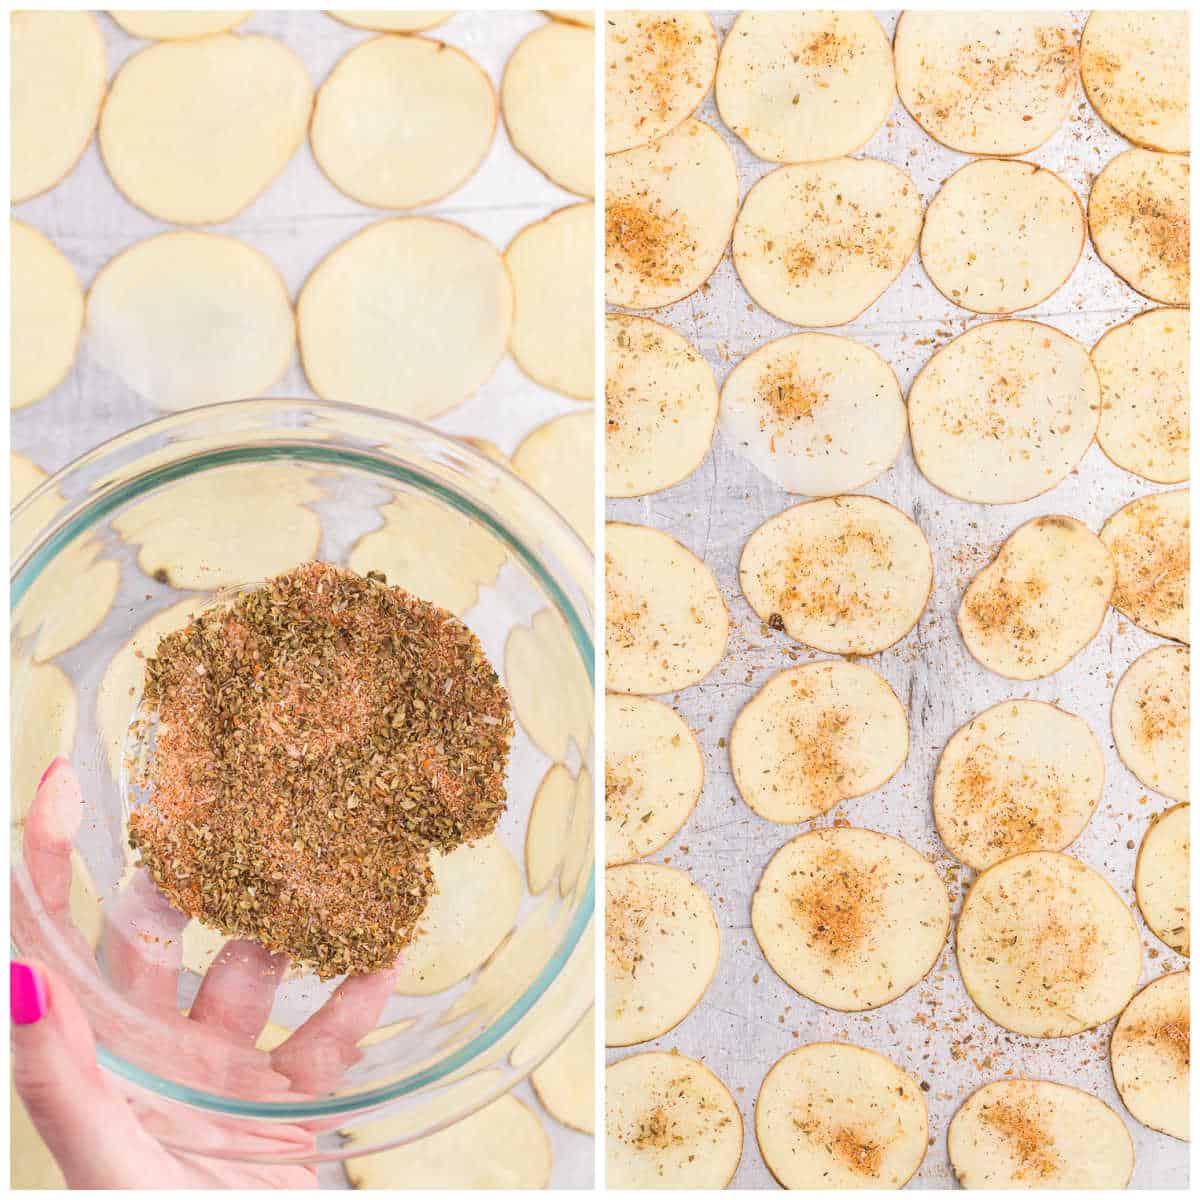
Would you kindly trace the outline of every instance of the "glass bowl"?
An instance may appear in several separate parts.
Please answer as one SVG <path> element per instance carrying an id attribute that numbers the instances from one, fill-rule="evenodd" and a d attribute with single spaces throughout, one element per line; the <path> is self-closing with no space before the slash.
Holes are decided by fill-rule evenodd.
<path id="1" fill-rule="evenodd" d="M 139 427 L 81 458 L 33 492 L 12 514 L 13 953 L 47 963 L 67 978 L 89 1013 L 101 1063 L 151 1115 L 159 1138 L 194 1152 L 266 1162 L 336 1159 L 417 1138 L 451 1123 L 507 1091 L 553 1050 L 592 1005 L 593 815 L 592 557 L 567 524 L 490 453 L 417 424 L 359 409 L 300 401 L 252 400 L 186 412 Z M 323 982 L 294 968 L 256 990 L 232 1025 L 264 1024 L 256 1045 L 185 1016 L 209 972 L 233 973 L 244 947 L 171 911 L 128 851 L 122 764 L 146 655 L 195 609 L 312 558 L 371 571 L 459 614 L 480 640 L 509 691 L 517 723 L 507 780 L 508 807 L 494 836 L 435 865 L 442 886 L 426 914 L 425 929 L 401 959 L 399 982 L 368 977 Z M 57 754 L 67 754 L 81 781 L 82 813 L 68 815 L 58 860 L 70 842 L 69 904 L 57 902 L 41 866 L 40 815 L 26 823 L 42 772 Z M 211 1016 L 216 988 L 202 1001 Z"/>

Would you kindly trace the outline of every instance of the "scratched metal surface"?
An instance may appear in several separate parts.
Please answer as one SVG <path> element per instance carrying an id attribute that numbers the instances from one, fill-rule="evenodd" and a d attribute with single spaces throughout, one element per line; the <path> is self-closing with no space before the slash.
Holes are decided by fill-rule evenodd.
<path id="1" fill-rule="evenodd" d="M 899 644 L 865 662 L 887 679 L 907 707 L 912 737 L 907 763 L 888 785 L 805 826 L 778 826 L 758 817 L 737 796 L 724 746 L 736 713 L 775 671 L 820 656 L 763 627 L 738 590 L 737 564 L 745 540 L 766 519 L 796 502 L 735 455 L 718 430 L 711 453 L 691 478 L 670 489 L 641 499 L 608 501 L 608 517 L 665 529 L 701 556 L 713 570 L 730 609 L 732 630 L 725 660 L 706 682 L 668 698 L 696 732 L 704 752 L 706 788 L 688 825 L 655 859 L 685 868 L 712 898 L 723 933 L 719 972 L 695 1011 L 674 1031 L 653 1043 L 609 1053 L 610 1062 L 642 1049 L 674 1049 L 705 1060 L 734 1092 L 745 1122 L 745 1148 L 733 1187 L 773 1187 L 753 1134 L 754 1101 L 764 1074 L 780 1056 L 808 1041 L 845 1039 L 884 1052 L 927 1088 L 930 1146 L 912 1188 L 954 1187 L 944 1139 L 949 1120 L 965 1098 L 985 1081 L 1015 1074 L 1077 1085 L 1108 1102 L 1123 1119 L 1135 1142 L 1134 1188 L 1181 1188 L 1187 1185 L 1187 1145 L 1139 1125 L 1123 1107 L 1112 1082 L 1106 1050 L 1113 1023 L 1068 1039 L 1041 1041 L 1010 1034 L 984 1017 L 965 994 L 950 943 L 928 978 L 889 1006 L 859 1015 L 828 1011 L 794 993 L 766 964 L 749 925 L 750 900 L 761 872 L 775 851 L 798 832 L 842 820 L 902 837 L 937 864 L 958 910 L 973 872 L 957 866 L 936 837 L 929 808 L 932 773 L 946 739 L 970 717 L 1004 698 L 1029 697 L 1058 703 L 1086 720 L 1104 748 L 1108 776 L 1099 810 L 1070 852 L 1101 872 L 1133 908 L 1144 945 L 1142 982 L 1187 964 L 1147 930 L 1132 899 L 1136 849 L 1152 816 L 1172 802 L 1146 791 L 1120 762 L 1113 748 L 1108 713 L 1113 687 L 1130 661 L 1159 641 L 1110 611 L 1098 636 L 1059 674 L 1028 685 L 989 674 L 966 653 L 953 619 L 964 585 L 1013 529 L 1038 514 L 1069 513 L 1097 531 L 1109 515 L 1133 497 L 1162 489 L 1114 467 L 1093 444 L 1072 476 L 1045 497 L 1012 506 L 982 506 L 950 499 L 923 479 L 907 444 L 895 466 L 861 491 L 889 500 L 914 517 L 935 550 L 935 588 L 919 626 Z M 862 317 L 837 331 L 876 348 L 896 371 L 905 390 L 935 349 L 981 318 L 955 307 L 934 289 L 915 254 L 900 277 Z M 746 353 L 795 329 L 757 308 L 739 283 L 727 252 L 706 288 L 669 308 L 649 314 L 677 329 L 698 347 L 721 380 Z M 1100 263 L 1089 242 L 1068 284 L 1025 316 L 1047 322 L 1091 346 L 1104 331 L 1151 306 Z M 1079 89 L 1069 120 L 1046 144 L 1026 157 L 1061 174 L 1085 203 L 1093 176 L 1128 144 L 1102 124 Z M 891 161 L 909 171 L 927 204 L 942 182 L 969 157 L 938 146 L 896 101 L 885 125 L 861 154 Z M 698 115 L 723 134 L 736 153 L 742 195 L 775 165 L 757 160 L 720 121 L 710 93 Z M 723 38 L 734 16 L 720 12 L 713 17 Z M 896 14 L 878 14 L 890 35 Z"/>

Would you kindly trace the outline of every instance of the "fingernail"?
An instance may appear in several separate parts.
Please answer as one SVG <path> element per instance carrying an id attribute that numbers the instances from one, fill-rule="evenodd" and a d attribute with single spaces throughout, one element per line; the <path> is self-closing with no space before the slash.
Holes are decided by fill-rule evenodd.
<path id="1" fill-rule="evenodd" d="M 39 790 L 46 782 L 58 767 L 66 764 L 67 760 L 64 756 L 59 755 L 53 759 L 39 780 L 38 786 Z"/>
<path id="2" fill-rule="evenodd" d="M 14 961 L 10 963 L 10 1010 L 12 1022 L 17 1025 L 28 1025 L 38 1022 L 48 1010 L 48 1004 L 45 980 L 39 971 L 25 963 Z"/>

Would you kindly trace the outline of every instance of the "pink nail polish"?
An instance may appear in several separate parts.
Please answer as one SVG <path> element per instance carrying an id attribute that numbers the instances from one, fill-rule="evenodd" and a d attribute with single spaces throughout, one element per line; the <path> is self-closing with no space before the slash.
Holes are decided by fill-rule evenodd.
<path id="1" fill-rule="evenodd" d="M 66 763 L 66 758 L 60 755 L 54 758 L 44 772 L 39 781 L 38 788 L 40 789 L 46 782 L 58 767 Z"/>
<path id="2" fill-rule="evenodd" d="M 10 963 L 10 1012 L 12 1022 L 17 1025 L 28 1025 L 38 1022 L 47 1012 L 48 1004 L 45 980 L 39 971 L 25 963 L 14 961 Z"/>

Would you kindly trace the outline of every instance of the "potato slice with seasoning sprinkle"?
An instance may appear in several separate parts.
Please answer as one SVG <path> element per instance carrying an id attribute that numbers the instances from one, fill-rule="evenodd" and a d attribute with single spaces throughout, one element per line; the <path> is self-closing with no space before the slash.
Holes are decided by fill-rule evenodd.
<path id="1" fill-rule="evenodd" d="M 733 777 L 743 799 L 760 816 L 779 823 L 798 823 L 825 813 L 838 804 L 880 788 L 902 767 L 908 752 L 908 723 L 903 707 L 887 681 L 865 666 L 836 660 L 809 663 L 777 673 L 757 693 L 735 718 L 728 743 Z"/>
<path id="2" fill-rule="evenodd" d="M 1148 926 L 1170 948 L 1185 955 L 1190 955 L 1190 902 L 1189 898 L 1190 808 L 1189 804 L 1180 804 L 1156 816 L 1143 838 L 1138 856 L 1135 877 L 1135 892 L 1139 908 Z"/>
<path id="3" fill-rule="evenodd" d="M 1189 651 L 1183 647 L 1159 646 L 1145 653 L 1126 670 L 1113 695 L 1111 719 L 1114 742 L 1122 761 L 1143 784 L 1174 800 L 1181 801 L 1188 799 L 1190 712 L 1190 674 Z"/>
<path id="4" fill-rule="evenodd" d="M 1068 1036 L 1102 1024 L 1120 1012 L 1136 989 L 1141 969 L 1141 942 L 1130 910 L 1103 876 L 1066 854 L 1038 851 L 1014 855 L 980 873 L 968 893 L 957 925 L 956 948 L 958 964 L 968 995 L 985 1014 L 1002 1027 L 1027 1036 L 1046 1038 Z"/>
<path id="5" fill-rule="evenodd" d="M 877 1052 L 850 1044 L 810 1043 L 785 1055 L 771 1067 L 761 1085 L 754 1114 L 758 1143 L 768 1169 L 782 1187 L 789 1189 L 900 1189 L 915 1174 L 925 1155 L 928 1126 L 927 1107 L 916 1082 L 892 1061 Z"/>
<path id="6" fill-rule="evenodd" d="M 550 1115 L 564 1125 L 590 1135 L 595 1132 L 595 1011 L 594 1006 L 555 1051 L 531 1073 L 531 1084 L 539 1100 Z"/>
<path id="7" fill-rule="evenodd" d="M 942 952 L 950 925 L 950 899 L 934 867 L 919 853 L 900 839 L 866 829 L 839 827 L 802 834 L 780 848 L 767 865 L 752 899 L 752 928 L 769 965 L 798 993 L 828 1008 L 850 1013 L 877 1008 L 899 997 L 929 972 Z"/>
<path id="8" fill-rule="evenodd" d="M 1121 1118 L 1102 1100 L 1076 1088 L 1043 1080 L 1007 1079 L 984 1084 L 961 1106 L 949 1124 L 947 1138 L 950 1161 L 959 1185 L 966 1189 L 1120 1189 L 1128 1185 L 1134 1167 L 1133 1142 Z"/>
<path id="9" fill-rule="evenodd" d="M 705 764 L 695 734 L 675 711 L 658 701 L 638 696 L 610 695 L 606 697 L 605 744 L 606 864 L 613 865 L 644 857 L 662 848 L 682 827 L 694 809 L 703 788 Z"/>
<path id="10" fill-rule="evenodd" d="M 610 303 L 633 309 L 660 308 L 685 298 L 701 286 L 718 266 L 728 244 L 738 210 L 739 186 L 734 156 L 723 138 L 707 125 L 691 118 L 676 129 L 651 144 L 607 157 L 606 164 L 605 296 Z"/>
<path id="11" fill-rule="evenodd" d="M 869 656 L 896 643 L 916 625 L 927 602 L 933 583 L 933 560 L 925 535 L 909 517 L 885 501 L 865 496 L 841 496 L 799 504 L 769 519 L 750 536 L 742 552 L 739 569 L 741 587 L 752 608 L 771 628 L 787 630 L 788 636 L 822 651 Z"/>
<path id="12" fill-rule="evenodd" d="M 1148 149 L 1184 154 L 1189 150 L 1189 25 L 1186 11 L 1110 11 L 1092 12 L 1085 26 L 1081 43 L 1081 77 L 1087 96 L 1100 116 L 1121 135 Z"/>
<path id="13" fill-rule="evenodd" d="M 721 1189 L 729 1185 L 740 1162 L 743 1145 L 743 1123 L 738 1107 L 727 1086 L 703 1063 L 675 1052 L 652 1051 L 628 1056 L 609 1066 L 605 1073 L 606 1121 L 606 1185 L 614 1190 L 681 1189 Z"/>
<path id="14" fill-rule="evenodd" d="M 1038 701 L 1013 698 L 985 710 L 955 732 L 942 751 L 933 784 L 933 814 L 938 833 L 952 855 L 978 871 L 1017 853 L 1034 850 L 1063 850 L 1081 833 L 1098 806 L 1104 783 L 1104 760 L 1098 741 L 1084 720 L 1053 705 Z"/>
<path id="15" fill-rule="evenodd" d="M 1189 972 L 1177 972 L 1156 978 L 1132 999 L 1114 1029 L 1110 1047 L 1113 1078 L 1123 1101 L 1133 1117 L 1148 1128 L 1185 1140 L 1189 1140 L 1190 1045 Z"/>
<path id="16" fill-rule="evenodd" d="M 606 15 L 606 88 L 605 97 L 606 155 L 651 143 L 672 131 L 696 111 L 712 83 L 718 57 L 717 33 L 707 12 L 612 11 Z"/>
<path id="17" fill-rule="evenodd" d="M 896 83 L 900 100 L 919 125 L 941 144 L 966 153 L 1008 156 L 1025 153 L 1041 145 L 1063 124 L 1074 100 L 1078 73 L 1078 49 L 1075 37 L 1062 14 L 989 11 L 959 12 L 905 11 L 898 20 L 894 40 Z"/>
<path id="18" fill-rule="evenodd" d="M 593 470 L 595 431 L 593 410 L 571 413 L 556 417 L 535 429 L 517 447 L 512 456 L 512 469 L 545 499 L 569 524 L 590 549 L 594 543 L 594 481 Z"/>
<path id="19" fill-rule="evenodd" d="M 1190 279 L 1189 163 L 1186 156 L 1168 155 L 1133 148 L 1114 157 L 1094 180 L 1089 200 L 1088 217 L 1093 244 L 1099 257 L 1135 291 L 1162 304 L 1187 305 Z"/>
<path id="20" fill-rule="evenodd" d="M 728 635 L 729 617 L 725 602 L 709 569 L 699 558 L 669 535 L 649 527 L 613 522 L 606 526 L 606 664 L 608 689 L 618 692 L 659 694 L 687 687 L 703 680 L 722 660 Z"/>
<path id="21" fill-rule="evenodd" d="M 1186 643 L 1189 639 L 1188 601 L 1190 577 L 1189 534 L 1189 489 L 1140 496 L 1116 512 L 1103 526 L 1100 536 L 1112 554 L 1116 569 L 1116 585 L 1112 599 L 1113 606 L 1136 624 L 1151 633 Z"/>
<path id="22" fill-rule="evenodd" d="M 836 158 L 824 162 L 780 167 L 758 181 L 747 194 L 733 231 L 733 263 L 750 297 L 773 316 L 796 325 L 827 327 L 846 324 L 871 307 L 897 278 L 915 249 L 922 224 L 921 198 L 914 183 L 903 170 L 887 162 L 866 158 Z"/>
<path id="23" fill-rule="evenodd" d="M 1113 594 L 1117 570 L 1103 541 L 1072 517 L 1056 515 L 1036 518 L 1019 527 L 1003 544 L 994 559 L 975 576 L 965 591 L 958 612 L 958 625 L 968 651 L 985 668 L 1008 678 L 1026 680 L 1042 678 L 1062 669 L 1098 632 Z"/>
<path id="24" fill-rule="evenodd" d="M 698 1004 L 716 972 L 720 950 L 720 933 L 710 898 L 681 870 L 656 864 L 634 863 L 606 869 L 606 1037 L 608 1046 L 627 1046 L 662 1036 L 680 1023 Z"/>

